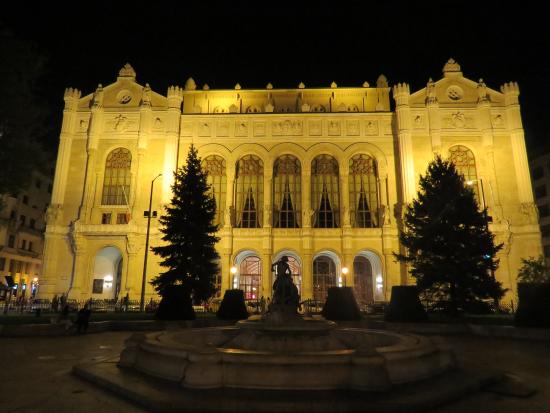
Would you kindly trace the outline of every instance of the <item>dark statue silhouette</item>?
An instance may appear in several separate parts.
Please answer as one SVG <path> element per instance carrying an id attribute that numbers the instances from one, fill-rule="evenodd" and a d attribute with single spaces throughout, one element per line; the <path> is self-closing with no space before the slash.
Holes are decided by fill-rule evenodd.
<path id="1" fill-rule="evenodd" d="M 293 283 L 291 270 L 288 264 L 288 256 L 282 256 L 280 260 L 274 263 L 271 268 L 276 271 L 277 276 L 273 285 L 273 298 L 270 311 L 273 311 L 277 306 L 285 307 L 285 311 L 290 311 L 297 312 L 299 304 L 299 297 L 298 290 L 295 284 Z"/>

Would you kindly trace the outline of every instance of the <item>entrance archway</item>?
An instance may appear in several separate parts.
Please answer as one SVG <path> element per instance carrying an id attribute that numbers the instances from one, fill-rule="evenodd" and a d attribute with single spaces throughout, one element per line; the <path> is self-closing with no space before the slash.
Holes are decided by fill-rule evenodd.
<path id="1" fill-rule="evenodd" d="M 313 261 L 313 296 L 314 300 L 324 302 L 327 297 L 328 289 L 331 287 L 337 286 L 337 270 L 339 269 L 340 265 L 338 258 L 333 252 L 324 252 L 316 255 Z"/>
<path id="2" fill-rule="evenodd" d="M 240 253 L 236 258 L 238 273 L 234 275 L 236 276 L 236 288 L 243 290 L 245 298 L 245 300 L 256 300 L 260 298 L 262 289 L 262 263 L 260 257 L 254 253 L 249 251 Z"/>
<path id="3" fill-rule="evenodd" d="M 119 250 L 114 247 L 104 247 L 96 255 L 94 262 L 93 280 L 92 287 L 92 297 L 98 299 L 117 299 L 120 291 L 122 268 L 122 256 Z"/>
<path id="4" fill-rule="evenodd" d="M 298 287 L 298 293 L 301 297 L 302 270 L 302 265 L 300 257 L 293 252 L 289 251 L 281 251 L 274 257 L 273 261 L 275 262 L 279 260 L 283 256 L 288 256 L 288 264 L 291 271 L 294 284 Z M 276 275 L 275 273 L 273 280 L 275 280 Z"/>
<path id="5" fill-rule="evenodd" d="M 384 301 L 384 280 L 382 274 L 382 266 L 381 261 L 377 254 L 371 251 L 366 250 L 358 253 L 355 258 L 353 263 L 354 277 L 354 290 L 357 300 L 360 305 L 365 304 L 371 304 L 376 301 Z"/>

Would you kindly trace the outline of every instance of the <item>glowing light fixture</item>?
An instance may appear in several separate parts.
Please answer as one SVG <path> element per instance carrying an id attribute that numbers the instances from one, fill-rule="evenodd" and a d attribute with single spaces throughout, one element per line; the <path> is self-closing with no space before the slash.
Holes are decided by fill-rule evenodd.
<path id="1" fill-rule="evenodd" d="M 345 275 L 348 274 L 349 270 L 347 267 L 343 267 L 342 269 L 342 273 Z"/>
<path id="2" fill-rule="evenodd" d="M 237 272 L 237 267 L 233 266 L 232 266 L 230 270 L 231 274 L 236 274 Z"/>

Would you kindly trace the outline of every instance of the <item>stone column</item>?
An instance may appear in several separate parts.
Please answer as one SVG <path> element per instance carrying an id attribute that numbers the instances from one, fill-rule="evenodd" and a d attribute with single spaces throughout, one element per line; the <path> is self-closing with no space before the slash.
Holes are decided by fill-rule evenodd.
<path id="1" fill-rule="evenodd" d="M 347 252 L 343 254 L 343 260 L 342 267 L 344 267 L 348 268 L 348 272 L 349 273 L 345 274 L 342 273 L 342 279 L 343 285 L 349 287 L 354 288 L 354 271 L 353 264 L 354 256 L 351 252 Z"/>
<path id="2" fill-rule="evenodd" d="M 75 262 L 72 276 L 71 285 L 69 292 L 69 298 L 80 300 L 87 297 L 91 287 L 91 283 L 90 274 L 88 274 L 87 265 L 87 240 L 82 236 L 77 234 L 73 235 L 72 244 Z"/>
<path id="3" fill-rule="evenodd" d="M 501 89 L 505 96 L 505 101 L 508 125 L 510 133 L 515 172 L 517 185 L 518 196 L 520 204 L 534 205 L 533 195 L 529 171 L 529 167 L 520 111 L 520 106 L 518 101 L 519 91 L 518 85 L 514 81 L 503 85 Z"/>
<path id="4" fill-rule="evenodd" d="M 441 120 L 438 101 L 435 91 L 435 84 L 430 77 L 426 90 L 427 90 L 426 105 L 428 112 L 429 130 L 432 146 L 432 150 L 435 154 L 439 154 L 441 151 Z"/>
<path id="5" fill-rule="evenodd" d="M 262 296 L 271 298 L 272 294 L 272 283 L 274 282 L 273 275 L 271 271 L 271 254 L 265 252 L 261 254 L 262 266 L 262 290 L 259 294 L 258 299 Z"/>
<path id="6" fill-rule="evenodd" d="M 302 269 L 301 300 L 309 299 L 313 298 L 313 285 L 312 262 L 312 254 L 308 252 L 302 255 Z"/>
<path id="7" fill-rule="evenodd" d="M 234 190 L 235 182 L 235 174 L 236 172 L 234 163 L 230 165 L 228 161 L 226 171 L 227 176 L 226 199 L 226 208 L 224 220 L 224 228 L 231 228 L 236 225 L 235 208 Z"/>
<path id="8" fill-rule="evenodd" d="M 273 179 L 272 176 L 273 172 L 273 168 L 272 163 L 264 166 L 263 189 L 263 212 L 264 210 L 263 219 L 263 228 L 272 228 L 272 213 L 273 209 L 272 204 L 272 183 Z"/>
<path id="9" fill-rule="evenodd" d="M 174 178 L 174 173 L 177 167 L 178 153 L 178 146 L 180 127 L 181 107 L 183 96 L 183 91 L 178 86 L 170 86 L 167 91 L 168 107 L 166 122 L 166 139 L 164 159 L 163 179 L 162 198 L 162 204 L 169 204 L 172 194 L 171 188 Z"/>
<path id="10" fill-rule="evenodd" d="M 341 223 L 342 228 L 351 228 L 350 217 L 349 192 L 349 169 L 347 165 L 340 165 L 340 178 L 339 176 L 340 196 L 341 204 L 340 209 L 341 213 L 340 215 L 342 220 Z"/>
<path id="11" fill-rule="evenodd" d="M 399 164 L 401 175 L 402 198 L 401 202 L 406 204 L 413 200 L 416 190 L 411 132 L 410 120 L 411 116 L 409 102 L 410 93 L 408 84 L 403 83 L 399 83 L 393 87 L 393 95 L 396 102 L 397 126 L 398 132 Z"/>

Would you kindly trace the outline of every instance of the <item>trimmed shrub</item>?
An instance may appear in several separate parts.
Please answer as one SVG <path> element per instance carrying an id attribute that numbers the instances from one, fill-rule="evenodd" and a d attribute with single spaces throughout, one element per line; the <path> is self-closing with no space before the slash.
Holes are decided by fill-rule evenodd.
<path id="1" fill-rule="evenodd" d="M 356 301 L 351 287 L 330 287 L 328 291 L 327 299 L 321 313 L 326 319 L 336 321 L 352 321 L 361 319 L 361 315 L 359 307 Z"/>
<path id="2" fill-rule="evenodd" d="M 237 289 L 233 289 L 231 290 L 226 290 L 222 301 L 218 310 L 216 314 L 218 318 L 226 320 L 240 320 L 248 318 L 248 314 L 245 303 L 244 298 L 244 294 L 243 290 Z"/>
<path id="3" fill-rule="evenodd" d="M 517 310 L 514 319 L 515 325 L 523 327 L 543 327 L 550 328 L 550 283 L 518 283 L 518 295 L 519 301 Z"/>
<path id="4" fill-rule="evenodd" d="M 163 295 L 156 312 L 156 318 L 163 320 L 192 320 L 196 319 L 190 295 L 182 285 L 173 285 L 168 287 L 164 290 Z"/>
<path id="5" fill-rule="evenodd" d="M 417 286 L 392 286 L 391 300 L 386 310 L 385 317 L 385 321 L 402 322 L 418 322 L 427 320 L 427 315 L 419 299 Z"/>

